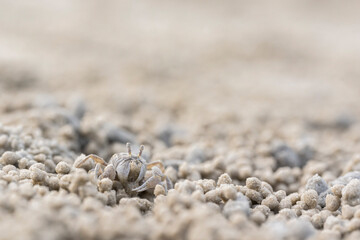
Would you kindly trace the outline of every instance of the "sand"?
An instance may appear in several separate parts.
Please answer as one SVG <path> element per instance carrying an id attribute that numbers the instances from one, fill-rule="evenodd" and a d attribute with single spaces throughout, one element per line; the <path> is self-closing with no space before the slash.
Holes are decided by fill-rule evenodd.
<path id="1" fill-rule="evenodd" d="M 54 3 L 0 0 L 0 239 L 293 239 L 360 239 L 360 163 L 359 60 L 358 2 L 352 1 L 342 4 L 336 1 L 295 1 L 255 2 L 237 1 L 215 2 L 192 1 L 185 2 L 149 1 L 142 3 L 127 1 L 62 1 Z M 101 166 L 99 177 L 95 172 L 96 165 L 93 160 L 77 165 L 89 154 L 95 154 L 108 162 L 115 153 L 127 153 L 126 145 L 129 141 L 135 159 L 141 145 L 145 146 L 142 156 L 146 163 L 161 161 L 164 166 L 163 174 L 150 169 L 135 183 L 138 173 L 134 167 L 125 182 Z M 160 183 L 145 191 L 133 192 L 155 174 Z"/>

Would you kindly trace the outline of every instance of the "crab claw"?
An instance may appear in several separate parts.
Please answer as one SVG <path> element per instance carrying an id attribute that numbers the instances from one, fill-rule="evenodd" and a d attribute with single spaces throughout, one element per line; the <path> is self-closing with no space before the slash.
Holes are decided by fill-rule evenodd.
<path id="1" fill-rule="evenodd" d="M 119 179 L 122 184 L 123 182 L 123 184 L 127 182 L 127 179 L 130 172 L 130 165 L 128 161 L 124 162 L 122 162 L 122 163 L 118 165 L 116 171 Z"/>
<path id="2" fill-rule="evenodd" d="M 144 178 L 146 171 L 146 165 L 142 165 L 140 171 L 139 175 L 135 182 L 138 183 Z"/>
<path id="3" fill-rule="evenodd" d="M 155 166 L 155 167 L 152 168 L 152 172 L 153 176 L 152 176 L 144 183 L 140 186 L 136 188 L 135 187 L 132 191 L 138 192 L 142 192 L 148 190 L 146 189 L 150 189 L 155 188 L 156 185 L 160 183 L 161 183 L 162 179 L 164 176 L 159 168 Z"/>

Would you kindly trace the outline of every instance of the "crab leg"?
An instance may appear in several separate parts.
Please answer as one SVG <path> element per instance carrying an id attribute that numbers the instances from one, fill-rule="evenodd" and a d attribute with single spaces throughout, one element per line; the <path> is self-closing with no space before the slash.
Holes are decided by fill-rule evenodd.
<path id="1" fill-rule="evenodd" d="M 101 164 L 99 163 L 97 163 L 95 167 L 95 179 L 99 179 L 97 178 L 102 174 L 103 170 L 101 168 Z"/>
<path id="2" fill-rule="evenodd" d="M 110 164 L 106 166 L 104 170 L 104 173 L 102 174 L 102 178 L 108 178 L 112 180 L 114 180 L 116 176 L 116 171 L 114 166 L 112 165 L 114 164 Z"/>
<path id="3" fill-rule="evenodd" d="M 94 162 L 107 166 L 107 164 L 104 160 L 104 159 L 94 154 L 91 154 L 87 156 L 82 160 L 78 163 L 77 163 L 75 167 L 79 167 L 80 166 L 84 163 L 89 159 L 91 159 L 89 158 L 93 159 Z"/>
<path id="4" fill-rule="evenodd" d="M 133 191 L 140 192 L 146 191 L 148 189 L 155 188 L 155 186 L 161 182 L 161 179 L 159 177 L 153 176 L 149 178 L 145 183 L 138 187 L 134 189 L 133 190 Z"/>
<path id="5" fill-rule="evenodd" d="M 147 163 L 147 170 L 149 170 L 153 168 L 155 166 L 157 166 L 164 174 L 165 170 L 163 163 L 160 161 L 153 161 L 155 162 Z"/>
<path id="6" fill-rule="evenodd" d="M 169 177 L 166 176 L 166 185 L 167 189 L 173 189 L 173 184 Z"/>
<path id="7" fill-rule="evenodd" d="M 164 176 L 161 171 L 158 167 L 153 167 L 152 170 L 153 176 L 151 177 L 144 183 L 140 186 L 134 189 L 133 190 L 133 191 L 140 192 L 144 191 L 148 189 L 155 188 L 156 185 L 160 183 L 161 183 L 162 179 Z"/>

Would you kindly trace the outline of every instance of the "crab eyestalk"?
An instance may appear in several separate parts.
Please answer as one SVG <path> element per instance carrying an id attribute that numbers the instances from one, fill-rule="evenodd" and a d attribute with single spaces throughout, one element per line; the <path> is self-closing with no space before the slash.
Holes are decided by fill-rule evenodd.
<path id="1" fill-rule="evenodd" d="M 131 147 L 130 143 L 126 143 L 126 148 L 127 146 L 128 153 L 131 158 L 132 155 L 131 151 Z"/>
<path id="2" fill-rule="evenodd" d="M 144 149 L 144 145 L 141 145 L 139 150 L 138 157 L 139 158 L 140 158 Z"/>

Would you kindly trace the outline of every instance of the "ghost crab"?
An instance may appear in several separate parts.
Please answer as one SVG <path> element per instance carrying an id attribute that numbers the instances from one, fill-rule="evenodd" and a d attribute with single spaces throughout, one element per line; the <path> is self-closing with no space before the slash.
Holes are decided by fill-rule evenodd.
<path id="1" fill-rule="evenodd" d="M 141 156 L 144 149 L 142 144 L 140 147 L 138 155 L 132 155 L 130 143 L 126 144 L 128 152 L 126 153 L 115 153 L 110 159 L 108 163 L 102 158 L 94 154 L 91 154 L 87 156 L 75 165 L 75 167 L 81 167 L 87 160 L 92 159 L 96 163 L 95 170 L 95 176 L 96 180 L 107 178 L 113 180 L 118 179 L 128 192 L 142 192 L 154 188 L 159 184 L 163 186 L 166 192 L 173 187 L 171 181 L 164 173 L 165 169 L 161 161 L 156 161 L 149 163 Z M 145 181 L 145 174 L 147 170 L 152 170 L 152 176 Z M 140 182 L 143 184 L 139 186 Z"/>

